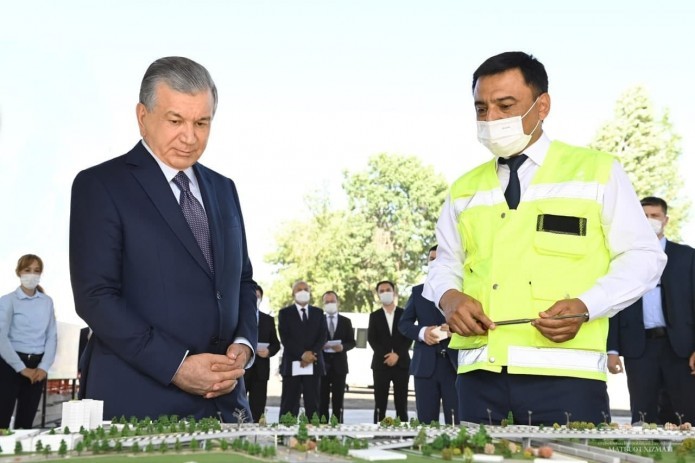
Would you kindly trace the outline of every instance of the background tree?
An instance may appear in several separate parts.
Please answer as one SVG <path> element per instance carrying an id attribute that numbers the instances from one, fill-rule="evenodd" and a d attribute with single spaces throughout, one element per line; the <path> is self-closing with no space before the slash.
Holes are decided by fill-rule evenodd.
<path id="1" fill-rule="evenodd" d="M 305 279 L 312 287 L 313 303 L 318 305 L 320 296 L 327 290 L 333 289 L 340 295 L 343 311 L 370 311 L 375 305 L 374 286 L 379 280 L 390 279 L 398 285 L 400 294 L 404 296 L 405 288 L 421 281 L 425 252 L 435 241 L 434 230 L 447 190 L 447 181 L 415 156 L 392 155 L 383 153 L 370 157 L 366 170 L 344 173 L 343 189 L 347 197 L 347 209 L 333 210 L 325 193 L 319 193 L 307 198 L 307 205 L 312 216 L 307 220 L 290 222 L 276 235 L 277 249 L 266 257 L 266 261 L 277 266 L 276 277 L 268 292 L 273 307 L 279 308 L 291 303 L 291 286 L 297 279 Z"/>
<path id="2" fill-rule="evenodd" d="M 599 129 L 595 139 L 590 146 L 595 149 L 614 154 L 618 157 L 631 180 L 639 198 L 647 196 L 658 196 L 666 200 L 669 205 L 669 223 L 666 235 L 675 240 L 680 240 L 680 226 L 689 213 L 691 201 L 682 194 L 683 181 L 679 173 L 679 160 L 682 154 L 681 137 L 675 132 L 667 110 L 659 117 L 645 88 L 640 85 L 629 89 L 619 97 L 615 105 L 614 118 Z"/>

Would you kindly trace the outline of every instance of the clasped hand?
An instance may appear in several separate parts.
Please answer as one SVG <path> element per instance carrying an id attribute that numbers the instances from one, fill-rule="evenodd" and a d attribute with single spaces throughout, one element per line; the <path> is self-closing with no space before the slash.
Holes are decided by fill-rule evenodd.
<path id="1" fill-rule="evenodd" d="M 479 301 L 459 291 L 453 289 L 446 292 L 440 300 L 440 305 L 444 311 L 450 332 L 465 336 L 483 335 L 489 330 L 494 330 L 496 327 L 493 321 L 486 316 Z M 531 323 L 543 336 L 552 341 L 558 343 L 570 340 L 575 337 L 584 321 L 584 318 L 575 318 L 553 319 L 557 316 L 588 313 L 584 303 L 578 299 L 565 299 L 556 302 L 549 309 L 539 313 L 539 317 Z"/>
<path id="2" fill-rule="evenodd" d="M 231 344 L 227 350 L 226 355 L 204 353 L 187 356 L 172 381 L 174 385 L 191 394 L 202 396 L 208 399 L 216 398 L 229 393 L 236 387 L 239 378 L 244 375 L 247 362 L 251 355 L 249 347 L 242 344 Z"/>
<path id="3" fill-rule="evenodd" d="M 32 384 L 43 381 L 47 377 L 47 373 L 45 370 L 38 368 L 25 368 L 19 372 L 21 375 L 26 377 Z"/>

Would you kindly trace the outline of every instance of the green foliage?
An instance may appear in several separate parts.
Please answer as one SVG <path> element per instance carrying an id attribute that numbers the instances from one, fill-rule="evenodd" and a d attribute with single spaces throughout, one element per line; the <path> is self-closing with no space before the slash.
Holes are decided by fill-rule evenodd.
<path id="1" fill-rule="evenodd" d="M 336 427 L 339 425 L 339 421 L 338 417 L 334 414 L 332 414 L 330 420 L 330 426 L 335 428 Z"/>
<path id="2" fill-rule="evenodd" d="M 480 424 L 478 431 L 471 437 L 470 443 L 474 450 L 478 452 L 482 451 L 486 444 L 492 441 L 492 440 L 487 431 L 484 425 Z"/>
<path id="3" fill-rule="evenodd" d="M 193 438 L 192 438 L 190 442 L 190 450 L 195 452 L 196 451 L 200 448 L 200 444 L 197 439 Z"/>
<path id="4" fill-rule="evenodd" d="M 17 455 L 21 455 L 23 452 L 23 448 L 21 443 L 18 439 L 15 444 L 15 446 L 14 453 Z"/>
<path id="5" fill-rule="evenodd" d="M 431 447 L 435 450 L 440 451 L 445 448 L 449 447 L 451 444 L 451 440 L 448 434 L 442 433 L 433 440 Z"/>
<path id="6" fill-rule="evenodd" d="M 131 452 L 134 453 L 140 453 L 140 447 L 138 442 L 134 442 L 132 446 L 131 447 Z"/>
<path id="7" fill-rule="evenodd" d="M 600 128 L 590 147 L 616 155 L 621 162 L 632 182 L 638 197 L 655 196 L 663 198 L 669 205 L 668 214 L 670 218 L 665 234 L 675 240 L 680 239 L 680 226 L 689 214 L 691 202 L 683 193 L 683 180 L 679 172 L 681 168 L 679 162 L 682 153 L 681 136 L 677 134 L 670 119 L 669 111 L 665 110 L 662 115 L 658 116 L 646 89 L 640 85 L 629 89 L 617 99 L 613 119 Z"/>
<path id="8" fill-rule="evenodd" d="M 46 445 L 43 449 L 42 454 L 47 457 L 52 453 L 52 450 L 50 445 Z"/>
<path id="9" fill-rule="evenodd" d="M 420 422 L 417 417 L 411 417 L 409 421 L 409 427 L 413 429 L 414 429 L 420 426 L 421 423 Z"/>
<path id="10" fill-rule="evenodd" d="M 229 446 L 229 442 L 225 439 L 221 439 L 220 442 L 220 448 L 222 451 L 226 451 L 227 450 Z"/>
<path id="11" fill-rule="evenodd" d="M 308 432 L 307 425 L 306 423 L 300 421 L 300 422 L 296 436 L 295 436 L 300 443 L 304 443 L 308 440 L 309 436 Z"/>
<path id="12" fill-rule="evenodd" d="M 428 457 L 432 455 L 433 451 L 433 449 L 431 445 L 424 445 L 422 449 L 422 452 L 423 456 Z"/>
<path id="13" fill-rule="evenodd" d="M 314 412 L 314 413 L 311 418 L 311 424 L 314 426 L 319 426 L 321 423 L 321 421 L 319 417 L 317 412 Z M 325 418 L 324 419 L 325 421 Z"/>
<path id="14" fill-rule="evenodd" d="M 365 170 L 356 172 L 345 172 L 343 186 L 348 205 L 347 209 L 332 209 L 326 194 L 317 194 L 307 200 L 310 218 L 285 224 L 276 236 L 277 249 L 266 257 L 266 261 L 277 267 L 277 277 L 267 293 L 274 306 L 279 307 L 291 303 L 291 285 L 295 280 L 304 279 L 310 283 L 315 299 L 326 290 L 335 290 L 341 297 L 343 310 L 367 312 L 375 305 L 374 284 L 384 278 L 396 282 L 402 292 L 406 286 L 421 279 L 425 252 L 434 242 L 434 228 L 447 191 L 447 182 L 429 166 L 425 166 L 416 156 L 380 154 L 371 157 Z"/>
<path id="15" fill-rule="evenodd" d="M 166 453 L 168 450 L 168 446 L 167 444 L 163 439 L 160 443 L 159 447 L 159 451 L 162 453 Z"/>
<path id="16" fill-rule="evenodd" d="M 65 441 L 66 440 L 61 440 L 58 451 L 58 453 L 60 456 L 64 456 L 66 455 L 68 451 L 67 444 Z"/>
<path id="17" fill-rule="evenodd" d="M 43 450 L 44 446 L 42 440 L 39 439 L 36 443 L 35 447 L 35 451 L 38 453 L 39 453 Z"/>
<path id="18" fill-rule="evenodd" d="M 453 454 L 454 456 L 453 449 L 451 448 L 446 448 L 442 449 L 442 460 L 446 461 L 450 461 L 453 460 Z"/>
<path id="19" fill-rule="evenodd" d="M 75 444 L 75 449 L 74 449 L 77 453 L 79 457 L 81 454 L 84 450 L 84 443 L 81 441 L 80 441 Z"/>
<path id="20" fill-rule="evenodd" d="M 292 426 L 296 424 L 297 424 L 297 420 L 295 416 L 290 412 L 287 412 L 287 413 L 281 416 L 279 420 L 280 424 L 284 425 L 285 426 Z"/>

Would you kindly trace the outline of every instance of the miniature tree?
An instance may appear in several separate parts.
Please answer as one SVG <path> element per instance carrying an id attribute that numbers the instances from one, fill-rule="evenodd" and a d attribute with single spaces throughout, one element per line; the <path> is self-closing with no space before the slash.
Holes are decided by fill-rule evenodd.
<path id="1" fill-rule="evenodd" d="M 324 425 L 328 423 L 328 421 L 325 415 L 322 415 L 321 417 L 320 424 Z"/>
<path id="2" fill-rule="evenodd" d="M 507 424 L 511 426 L 512 425 L 514 424 L 514 419 L 512 411 L 509 411 L 507 417 Z"/>
<path id="3" fill-rule="evenodd" d="M 236 419 L 238 427 L 238 429 L 240 429 L 242 424 L 246 422 L 248 419 L 248 417 L 245 409 L 235 409 L 235 410 L 232 414 L 235 419 Z"/>
<path id="4" fill-rule="evenodd" d="M 422 446 L 426 444 L 427 439 L 427 435 L 425 429 L 426 428 L 421 428 L 418 433 L 413 442 L 413 447 L 415 447 L 420 451 L 422 451 Z M 461 428 L 464 429 L 466 428 Z"/>
<path id="5" fill-rule="evenodd" d="M 396 416 L 393 421 L 393 426 L 396 427 L 401 427 L 402 422 L 398 416 Z"/>
<path id="6" fill-rule="evenodd" d="M 477 451 L 482 451 L 487 443 L 491 442 L 491 439 L 487 432 L 486 428 L 481 424 L 478 430 L 472 437 L 470 442 L 473 448 Z"/>
<path id="7" fill-rule="evenodd" d="M 121 452 L 123 447 L 122 446 L 122 442 L 119 440 L 117 440 L 114 446 L 114 450 L 116 453 L 120 453 Z"/>
<path id="8" fill-rule="evenodd" d="M 50 435 L 54 435 L 56 434 L 55 429 L 56 428 L 51 428 L 48 434 Z"/>
<path id="9" fill-rule="evenodd" d="M 52 453 L 51 447 L 50 445 L 46 445 L 43 449 L 42 453 L 47 459 L 49 455 L 50 457 L 51 451 Z"/>
<path id="10" fill-rule="evenodd" d="M 164 454 L 165 453 L 168 451 L 168 446 L 165 440 L 163 440 L 160 442 L 159 449 L 160 453 Z"/>
<path id="11" fill-rule="evenodd" d="M 339 421 L 335 414 L 332 414 L 330 420 L 330 426 L 334 428 L 338 426 L 339 425 Z"/>
<path id="12" fill-rule="evenodd" d="M 134 442 L 131 448 L 131 452 L 134 453 L 140 453 L 140 450 L 138 442 Z"/>
<path id="13" fill-rule="evenodd" d="M 103 452 L 108 452 L 111 448 L 108 439 L 105 438 L 101 440 L 100 445 L 100 450 Z"/>
<path id="14" fill-rule="evenodd" d="M 174 445 L 174 450 L 177 452 L 181 451 L 182 447 L 182 445 L 179 439 L 180 438 L 176 438 Z"/>
<path id="15" fill-rule="evenodd" d="M 194 452 L 198 450 L 200 446 L 199 442 L 194 438 L 192 438 L 190 442 L 190 450 Z"/>
<path id="16" fill-rule="evenodd" d="M 41 440 L 38 440 L 35 446 L 35 451 L 38 453 L 42 452 L 44 446 Z"/>
<path id="17" fill-rule="evenodd" d="M 320 425 L 321 421 L 319 417 L 317 412 L 314 412 L 314 413 L 311 418 L 311 423 L 312 425 L 317 427 Z"/>
<path id="18" fill-rule="evenodd" d="M 17 455 L 21 455 L 23 452 L 23 448 L 21 443 L 18 439 L 15 444 L 15 449 L 14 453 Z"/>
<path id="19" fill-rule="evenodd" d="M 410 428 L 416 428 L 421 425 L 417 417 L 411 417 L 409 423 Z"/>
<path id="20" fill-rule="evenodd" d="M 81 454 L 84 450 L 84 445 L 82 441 L 80 441 L 75 444 L 75 449 L 74 449 L 77 453 L 79 457 Z"/>
<path id="21" fill-rule="evenodd" d="M 229 445 L 227 440 L 225 439 L 221 439 L 220 442 L 220 448 L 222 451 L 226 451 L 228 449 Z"/>
<path id="22" fill-rule="evenodd" d="M 100 446 L 98 441 L 94 440 L 95 441 L 91 442 L 91 446 L 90 448 L 93 454 L 97 454 L 101 453 Z"/>
<path id="23" fill-rule="evenodd" d="M 206 451 L 210 451 L 213 450 L 213 443 L 211 439 L 206 439 L 204 442 L 204 448 Z"/>
<path id="24" fill-rule="evenodd" d="M 309 423 L 308 417 L 306 415 L 303 411 L 299 413 L 298 420 L 299 424 L 304 423 L 305 425 Z"/>
<path id="25" fill-rule="evenodd" d="M 148 453 L 153 453 L 154 451 L 154 446 L 151 440 L 146 446 L 145 448 L 145 452 Z"/>
<path id="26" fill-rule="evenodd" d="M 67 425 L 64 429 L 63 434 L 67 435 L 71 434 L 71 432 L 68 426 Z"/>
<path id="27" fill-rule="evenodd" d="M 296 436 L 297 440 L 301 443 L 305 443 L 308 440 L 309 436 L 307 426 L 308 425 L 304 422 L 300 421 L 297 435 Z"/>
<path id="28" fill-rule="evenodd" d="M 67 447 L 67 443 L 64 441 L 66 440 L 61 440 L 60 445 L 58 450 L 58 454 L 62 457 L 66 456 L 68 450 Z"/>
<path id="29" fill-rule="evenodd" d="M 267 426 L 267 420 L 266 415 L 264 412 L 259 419 L 259 426 L 263 427 Z"/>

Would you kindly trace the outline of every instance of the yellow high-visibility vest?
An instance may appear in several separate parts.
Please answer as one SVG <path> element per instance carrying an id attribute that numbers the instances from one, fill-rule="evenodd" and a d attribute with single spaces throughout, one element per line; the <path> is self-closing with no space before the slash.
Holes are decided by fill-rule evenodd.
<path id="1" fill-rule="evenodd" d="M 500 186 L 494 159 L 459 178 L 451 187 L 451 201 L 458 214 L 458 227 L 465 255 L 462 292 L 480 301 L 487 316 L 494 321 L 523 318 L 533 318 L 559 300 L 578 297 L 609 271 L 610 255 L 601 221 L 603 194 L 614 160 L 611 155 L 553 141 L 542 165 L 536 173 L 516 210 L 509 210 Z M 483 336 L 453 336 L 449 347 L 459 350 L 459 373 L 480 369 L 498 372 L 506 365 L 508 373 L 562 376 L 606 380 L 606 342 L 609 319 L 599 318 L 583 324 L 574 339 L 561 343 L 556 343 L 544 337 L 530 324 L 500 326 Z"/>

